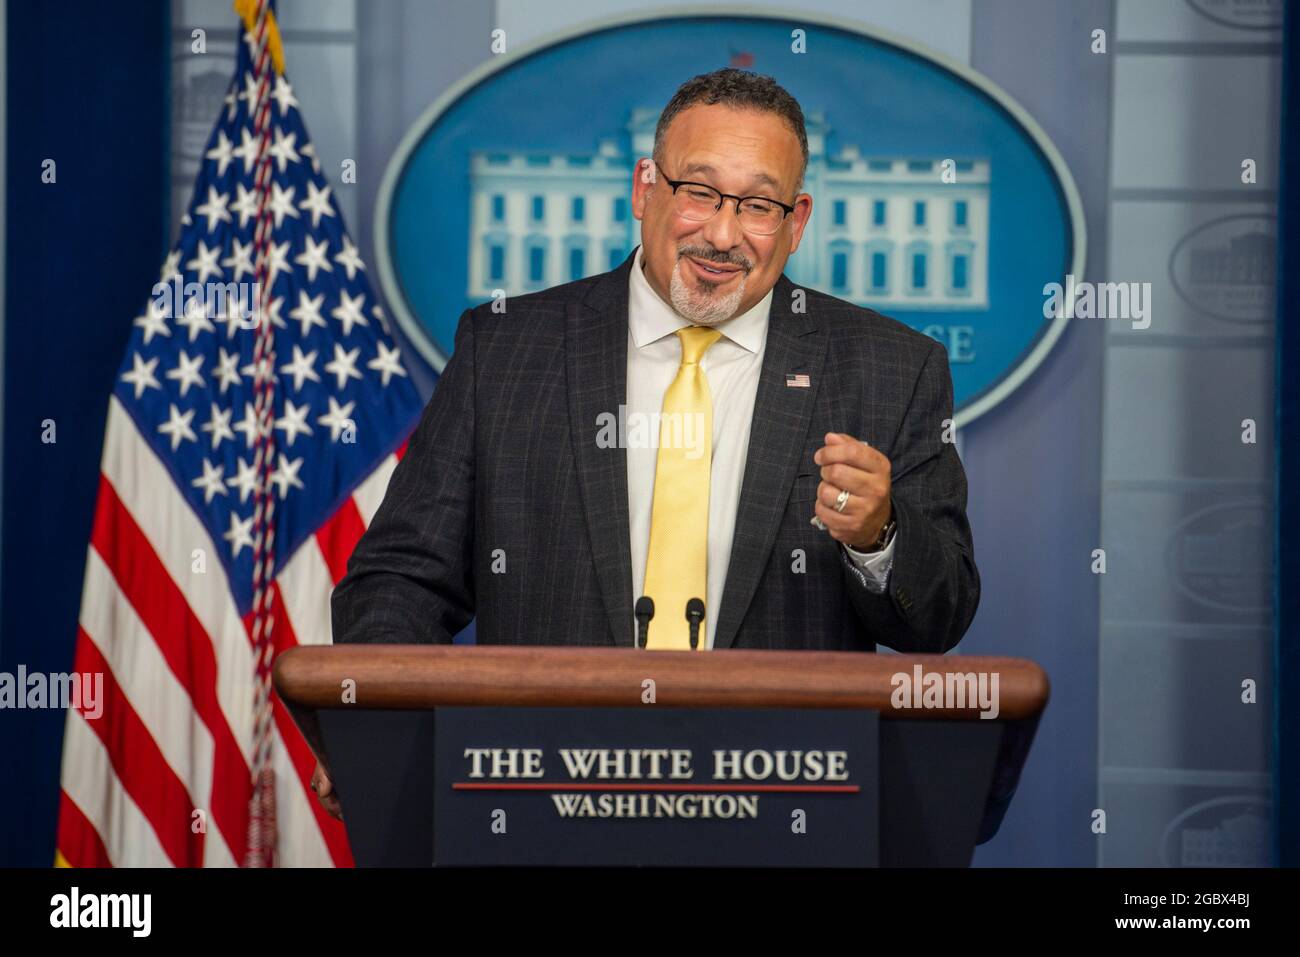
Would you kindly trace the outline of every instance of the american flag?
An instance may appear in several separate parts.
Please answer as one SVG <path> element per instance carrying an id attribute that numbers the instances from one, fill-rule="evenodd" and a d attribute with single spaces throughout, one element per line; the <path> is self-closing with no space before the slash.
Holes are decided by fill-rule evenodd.
<path id="1" fill-rule="evenodd" d="M 421 406 L 308 136 L 287 77 L 273 14 L 256 0 L 236 0 L 242 21 L 237 68 L 207 147 L 180 235 L 134 327 L 109 405 L 96 515 L 89 545 L 74 670 L 104 675 L 103 716 L 68 711 L 63 755 L 57 862 L 77 866 L 351 865 L 344 829 L 320 809 L 309 787 L 315 759 L 268 684 L 271 658 L 292 645 L 330 642 L 329 594 L 380 501 Z M 254 322 L 211 293 L 226 282 L 257 310 Z"/>

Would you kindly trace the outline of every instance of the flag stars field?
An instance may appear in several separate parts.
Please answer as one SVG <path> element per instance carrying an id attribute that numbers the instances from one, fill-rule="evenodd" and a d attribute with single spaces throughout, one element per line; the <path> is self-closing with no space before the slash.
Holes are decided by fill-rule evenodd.
<path id="1" fill-rule="evenodd" d="M 282 188 L 278 182 L 272 182 L 272 192 L 270 206 L 274 219 L 275 229 L 281 229 L 285 217 L 299 218 L 299 213 L 294 203 L 295 187 Z"/>
<path id="2" fill-rule="evenodd" d="M 284 434 L 284 445 L 291 448 L 299 434 L 312 435 L 312 429 L 306 423 L 310 410 L 310 406 L 306 404 L 296 408 L 291 400 L 286 399 L 284 405 L 284 414 L 275 423 L 275 428 L 282 430 Z"/>
<path id="3" fill-rule="evenodd" d="M 277 163 L 280 172 L 284 173 L 289 162 L 302 162 L 294 145 L 297 136 L 294 132 L 286 134 L 278 126 L 274 130 L 274 142 L 269 148 L 270 153 Z"/>
<path id="4" fill-rule="evenodd" d="M 259 481 L 274 482 L 282 500 L 306 493 L 305 509 L 320 501 L 290 464 L 301 457 L 305 466 L 377 415 L 382 415 L 363 432 L 377 439 L 392 429 L 380 423 L 401 407 L 416 415 L 421 408 L 379 304 L 373 299 L 360 251 L 343 226 L 331 184 L 326 182 L 299 113 L 298 100 L 286 76 L 272 80 L 272 115 L 267 143 L 260 142 L 250 110 L 258 89 L 251 63 L 242 61 L 207 145 L 181 236 L 163 263 L 160 277 L 186 291 L 185 305 L 174 318 L 165 300 L 149 301 L 134 322 L 134 342 L 119 374 L 121 396 L 133 402 L 136 420 L 151 426 L 163 449 L 178 456 L 172 464 L 217 534 L 229 532 L 228 516 L 215 489 L 217 469 L 236 502 L 250 501 Z M 243 309 L 215 308 L 206 290 L 195 297 L 185 285 L 231 284 L 252 289 L 259 276 L 259 255 L 255 239 L 261 197 L 255 180 L 263 147 L 271 167 L 266 210 L 271 228 L 262 265 L 268 294 L 259 301 L 250 294 L 234 303 L 276 330 L 272 348 L 259 364 L 255 357 L 259 323 L 243 320 Z M 248 455 L 265 435 L 283 449 L 308 449 L 258 478 Z M 311 523 L 292 508 L 284 520 L 294 529 L 288 541 L 277 535 L 276 546 L 296 547 Z M 259 427 L 257 390 L 271 385 L 268 428 Z M 356 448 L 358 469 L 373 461 L 374 451 Z"/>
<path id="5" fill-rule="evenodd" d="M 205 458 L 203 462 L 203 474 L 192 482 L 193 486 L 203 491 L 205 504 L 209 503 L 214 495 L 228 495 L 223 480 L 224 466 L 214 465 Z"/>
<path id="6" fill-rule="evenodd" d="M 193 298 L 186 303 L 181 317 L 176 320 L 176 324 L 188 330 L 188 342 L 193 343 L 200 333 L 207 332 L 214 332 L 215 328 L 207 313 L 206 305 L 197 298 Z"/>
<path id="7" fill-rule="evenodd" d="M 369 325 L 363 313 L 364 298 L 363 294 L 358 294 L 355 299 L 350 298 L 346 291 L 341 291 L 339 305 L 331 311 L 331 317 L 339 321 L 343 327 L 343 336 L 350 336 L 355 325 Z"/>
<path id="8" fill-rule="evenodd" d="M 170 336 L 171 333 L 166 321 L 168 312 L 155 301 L 151 300 L 142 315 L 134 320 L 134 325 L 142 330 L 144 345 L 148 345 L 155 335 Z"/>
<path id="9" fill-rule="evenodd" d="M 344 236 L 341 251 L 335 255 L 335 261 L 345 269 L 348 280 L 353 280 L 358 272 L 364 270 L 364 264 L 358 253 L 357 249 L 348 237 Z"/>
<path id="10" fill-rule="evenodd" d="M 255 468 L 251 462 L 246 462 L 244 458 L 241 456 L 236 459 L 237 465 L 236 475 L 226 480 L 226 485 L 239 490 L 241 503 L 245 502 L 250 494 L 254 491 L 257 483 L 257 476 Z"/>
<path id="11" fill-rule="evenodd" d="M 219 356 L 217 365 L 212 373 L 218 381 L 220 394 L 224 395 L 228 387 L 241 383 L 241 378 L 238 370 L 239 352 L 227 352 L 224 347 L 218 347 Z"/>
<path id="12" fill-rule="evenodd" d="M 230 421 L 233 411 L 230 407 L 222 407 L 218 402 L 212 402 L 209 420 L 201 426 L 201 430 L 210 433 L 213 451 L 217 449 L 222 441 L 228 439 L 232 440 L 236 437 L 230 427 Z"/>
<path id="13" fill-rule="evenodd" d="M 195 213 L 207 221 L 207 230 L 209 234 L 216 230 L 222 222 L 233 222 L 232 217 L 227 208 L 229 201 L 229 194 L 219 193 L 214 186 L 208 186 L 208 200 L 195 208 Z"/>
<path id="14" fill-rule="evenodd" d="M 359 380 L 363 378 L 362 374 L 354 367 L 360 352 L 360 347 L 345 351 L 341 344 L 334 343 L 334 358 L 324 366 L 325 371 L 335 376 L 337 389 L 343 390 L 349 379 L 354 378 Z"/>
<path id="15" fill-rule="evenodd" d="M 159 358 L 155 357 L 147 361 L 143 360 L 139 353 L 134 353 L 132 358 L 133 368 L 121 376 L 122 380 L 132 385 L 135 391 L 134 396 L 138 400 L 147 388 L 161 389 L 161 385 L 153 374 L 159 362 Z"/>
<path id="16" fill-rule="evenodd" d="M 224 178 L 228 166 L 234 157 L 233 152 L 233 144 L 223 130 L 217 130 L 217 144 L 205 153 L 205 158 L 215 161 L 217 165 L 217 178 Z"/>
<path id="17" fill-rule="evenodd" d="M 315 282 L 319 271 L 333 271 L 327 258 L 328 240 L 323 240 L 318 244 L 314 243 L 310 236 L 305 236 L 303 251 L 295 258 L 294 262 L 304 267 L 307 273 L 307 279 L 309 283 Z"/>
<path id="18" fill-rule="evenodd" d="M 312 182 L 307 182 L 308 196 L 299 203 L 299 208 L 311 213 L 312 224 L 313 228 L 317 227 L 322 216 L 334 216 L 331 206 L 331 187 L 327 186 L 322 189 Z"/>
<path id="19" fill-rule="evenodd" d="M 158 432 L 170 437 L 172 451 L 176 450 L 183 441 L 197 441 L 197 437 L 189 425 L 195 413 L 193 409 L 181 413 L 176 404 L 169 404 L 169 410 L 168 421 L 158 426 Z"/>
<path id="20" fill-rule="evenodd" d="M 320 313 L 325 297 L 323 293 L 313 297 L 309 297 L 306 290 L 300 289 L 298 293 L 299 297 L 298 305 L 288 313 L 290 318 L 301 324 L 300 336 L 305 339 L 314 325 L 325 329 L 327 325 Z"/>
<path id="21" fill-rule="evenodd" d="M 253 261 L 253 245 L 250 241 L 246 246 L 237 237 L 232 240 L 231 255 L 221 261 L 222 266 L 233 270 L 232 280 L 238 283 L 245 274 L 252 276 L 256 273 Z"/>

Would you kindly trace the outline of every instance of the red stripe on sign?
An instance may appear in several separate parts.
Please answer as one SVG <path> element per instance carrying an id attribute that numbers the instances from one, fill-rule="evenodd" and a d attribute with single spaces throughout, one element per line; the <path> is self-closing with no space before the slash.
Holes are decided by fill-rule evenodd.
<path id="1" fill-rule="evenodd" d="M 214 749 L 210 813 L 236 861 L 243 861 L 246 851 L 248 810 L 251 793 L 251 773 L 222 709 L 217 694 L 218 668 L 212 642 L 185 598 L 108 480 L 102 476 L 91 543 L 106 563 L 117 584 L 153 638 L 168 665 L 187 692 L 198 716 L 210 732 Z M 195 575 L 195 588 L 210 587 L 206 576 Z"/>
<path id="2" fill-rule="evenodd" d="M 57 850 L 73 868 L 100 868 L 113 867 L 112 862 L 98 832 L 79 806 L 61 789 L 57 839 Z"/>
<path id="3" fill-rule="evenodd" d="M 333 583 L 337 585 L 346 573 L 347 562 L 365 530 L 365 523 L 353 498 L 349 497 L 331 517 L 316 531 L 316 539 L 330 572 Z"/>
<path id="4" fill-rule="evenodd" d="M 394 453 L 398 461 L 401 461 L 408 449 L 410 440 L 409 435 L 397 449 Z"/>
<path id="5" fill-rule="evenodd" d="M 87 718 L 87 723 L 105 745 L 118 780 L 149 822 L 173 865 L 180 867 L 202 867 L 204 835 L 191 830 L 194 808 L 185 785 L 168 763 L 151 734 L 122 691 L 105 658 L 84 629 L 79 628 L 74 670 L 81 673 L 103 674 L 103 713 L 96 719 Z"/>
<path id="6" fill-rule="evenodd" d="M 316 758 L 277 693 L 273 692 L 273 714 L 280 736 L 313 812 L 329 853 L 336 867 L 355 867 L 343 823 L 328 815 L 309 786 L 315 768 Z M 273 586 L 273 609 L 275 624 L 272 638 L 277 654 L 297 645 L 297 640 L 277 581 Z"/>

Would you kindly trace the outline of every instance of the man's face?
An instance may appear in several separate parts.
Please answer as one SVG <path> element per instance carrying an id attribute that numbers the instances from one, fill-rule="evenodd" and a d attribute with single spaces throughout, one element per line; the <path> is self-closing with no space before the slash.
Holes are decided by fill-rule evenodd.
<path id="1" fill-rule="evenodd" d="M 653 289 L 682 315 L 696 324 L 711 325 L 747 311 L 767 294 L 781 274 L 790 255 L 797 249 L 812 209 L 812 197 L 805 193 L 796 194 L 803 157 L 797 136 L 777 114 L 715 105 L 695 105 L 678 114 L 664 135 L 662 169 L 656 169 L 652 160 L 642 159 L 634 170 L 633 213 L 640 220 L 645 274 Z M 691 221 L 679 215 L 672 189 L 664 178 L 708 184 L 722 193 L 745 197 L 758 196 L 795 206 L 773 235 L 757 235 L 742 228 L 734 200 L 726 199 L 711 220 Z M 721 273 L 707 272 L 700 264 L 707 263 Z"/>

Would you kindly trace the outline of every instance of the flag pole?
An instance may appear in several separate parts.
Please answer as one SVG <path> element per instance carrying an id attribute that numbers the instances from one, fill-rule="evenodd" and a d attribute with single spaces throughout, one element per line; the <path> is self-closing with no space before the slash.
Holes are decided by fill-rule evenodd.
<path id="1" fill-rule="evenodd" d="M 249 103 L 258 148 L 256 177 L 257 219 L 254 236 L 255 272 L 259 294 L 256 304 L 256 340 L 253 363 L 257 430 L 253 467 L 259 479 L 255 488 L 252 637 L 254 654 L 254 731 L 252 773 L 253 790 L 249 810 L 249 839 L 245 867 L 273 867 L 276 863 L 276 827 L 275 782 L 271 755 L 274 735 L 271 675 L 274 622 L 275 502 L 271 482 L 275 444 L 273 425 L 275 377 L 274 325 L 269 320 L 271 285 L 269 274 L 272 239 L 270 121 L 272 70 L 283 71 L 282 50 L 270 0 L 236 0 L 235 7 L 254 42 L 253 62 L 257 104 Z"/>

